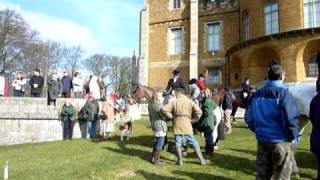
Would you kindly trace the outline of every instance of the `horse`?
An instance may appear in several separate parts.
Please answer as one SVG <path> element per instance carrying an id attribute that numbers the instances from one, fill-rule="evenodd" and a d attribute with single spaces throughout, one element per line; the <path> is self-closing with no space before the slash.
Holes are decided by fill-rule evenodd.
<path id="1" fill-rule="evenodd" d="M 233 117 L 233 121 L 236 121 L 235 115 L 239 107 L 244 108 L 243 100 L 242 96 L 240 92 L 229 92 L 231 93 L 233 102 L 232 103 L 232 111 L 231 116 Z M 217 105 L 221 106 L 226 92 L 224 91 L 226 90 L 222 89 L 218 91 L 213 93 L 212 99 L 214 100 Z M 249 96 L 251 96 L 250 94 Z"/>

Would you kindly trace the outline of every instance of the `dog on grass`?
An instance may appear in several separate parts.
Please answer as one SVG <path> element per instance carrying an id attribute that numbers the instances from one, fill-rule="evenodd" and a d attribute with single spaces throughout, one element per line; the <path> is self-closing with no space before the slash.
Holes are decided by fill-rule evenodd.
<path id="1" fill-rule="evenodd" d="M 125 123 L 119 126 L 120 134 L 120 140 L 123 141 L 124 139 L 125 133 L 126 135 L 126 140 L 127 140 L 131 139 L 129 138 L 133 136 L 133 130 L 132 123 L 130 120 L 129 122 L 125 122 Z"/>

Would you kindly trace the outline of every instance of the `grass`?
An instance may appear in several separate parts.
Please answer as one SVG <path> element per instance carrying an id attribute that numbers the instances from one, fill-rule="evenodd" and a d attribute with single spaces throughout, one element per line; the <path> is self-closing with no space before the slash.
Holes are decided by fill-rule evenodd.
<path id="1" fill-rule="evenodd" d="M 234 127 L 232 135 L 227 137 L 225 141 L 221 142 L 217 153 L 209 159 L 213 162 L 207 166 L 200 166 L 193 152 L 189 153 L 188 157 L 184 159 L 185 164 L 182 168 L 175 165 L 176 158 L 174 154 L 167 152 L 161 153 L 167 165 L 159 167 L 149 163 L 153 140 L 151 129 L 147 120 L 143 120 L 134 123 L 134 137 L 128 141 L 120 142 L 119 137 L 115 137 L 113 141 L 94 142 L 79 139 L 71 141 L 65 141 L 49 143 L 30 144 L 4 147 L 0 147 L 0 166 L 4 165 L 7 160 L 9 161 L 9 178 L 12 179 L 75 179 L 79 180 L 84 179 L 149 179 L 156 180 L 160 179 L 171 180 L 197 179 L 202 180 L 227 180 L 234 179 L 241 180 L 254 179 L 255 175 L 255 167 L 256 145 L 254 134 L 244 127 L 243 123 L 239 121 Z M 301 179 L 314 179 L 316 176 L 316 163 L 315 159 L 309 151 L 310 126 L 309 124 L 296 154 L 297 162 L 300 167 Z M 203 148 L 204 141 L 202 137 L 196 136 Z M 0 176 L 2 179 L 2 172 Z"/>

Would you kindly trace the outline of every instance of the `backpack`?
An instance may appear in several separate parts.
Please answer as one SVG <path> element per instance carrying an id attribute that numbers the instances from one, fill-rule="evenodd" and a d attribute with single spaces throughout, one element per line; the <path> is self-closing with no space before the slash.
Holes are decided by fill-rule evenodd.
<path id="1" fill-rule="evenodd" d="M 87 121 L 88 117 L 89 117 L 89 113 L 83 108 L 82 107 L 78 114 L 78 119 L 80 122 L 84 122 Z"/>

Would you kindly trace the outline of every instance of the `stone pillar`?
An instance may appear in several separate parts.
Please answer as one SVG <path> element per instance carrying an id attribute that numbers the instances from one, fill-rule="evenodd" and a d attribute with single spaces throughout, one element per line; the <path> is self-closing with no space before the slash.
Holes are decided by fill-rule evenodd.
<path id="1" fill-rule="evenodd" d="M 199 4 L 198 0 L 191 0 L 190 3 L 190 17 L 191 15 L 190 22 L 190 46 L 189 65 L 189 73 L 190 79 L 193 78 L 197 78 L 198 76 L 198 16 L 198 8 Z"/>
<path id="2" fill-rule="evenodd" d="M 140 30 L 139 49 L 139 55 L 138 60 L 139 64 L 138 73 L 139 71 L 138 77 L 138 81 L 139 83 L 144 85 L 148 85 L 148 74 L 149 70 L 148 51 L 148 40 L 149 34 L 148 15 L 148 2 L 145 0 L 145 8 L 143 8 L 140 12 Z"/>

